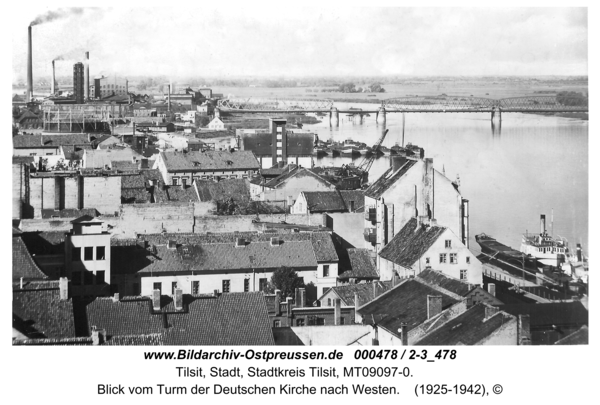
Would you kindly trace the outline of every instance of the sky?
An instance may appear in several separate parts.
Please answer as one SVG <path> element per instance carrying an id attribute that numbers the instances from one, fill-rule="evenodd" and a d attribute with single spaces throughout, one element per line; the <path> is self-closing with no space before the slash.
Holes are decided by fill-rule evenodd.
<path id="1" fill-rule="evenodd" d="M 120 76 L 163 75 L 174 77 L 224 77 L 247 76 L 283 77 L 290 76 L 468 75 L 588 75 L 588 13 L 586 8 L 446 8 L 346 7 L 328 8 L 306 7 L 251 7 L 192 8 L 185 3 L 175 8 L 110 8 L 62 9 L 38 7 L 34 4 L 12 16 L 12 62 L 13 80 L 24 80 L 26 76 L 27 28 L 32 21 L 39 23 L 33 27 L 34 77 L 50 77 L 52 60 L 56 59 L 57 76 L 71 76 L 73 63 L 81 61 L 86 50 L 90 52 L 90 71 L 92 76 L 116 74 Z"/>

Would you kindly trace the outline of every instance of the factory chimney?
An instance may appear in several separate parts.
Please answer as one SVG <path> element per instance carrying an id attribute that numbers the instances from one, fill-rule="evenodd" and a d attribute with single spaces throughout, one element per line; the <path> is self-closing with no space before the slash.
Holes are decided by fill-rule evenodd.
<path id="1" fill-rule="evenodd" d="M 89 98 L 89 89 L 90 85 L 89 80 L 89 52 L 85 52 L 85 61 L 84 82 L 84 101 L 87 101 Z"/>
<path id="2" fill-rule="evenodd" d="M 543 236 L 546 232 L 546 226 L 545 215 L 543 214 L 541 215 L 540 216 L 540 232 Z"/>
<path id="3" fill-rule="evenodd" d="M 30 25 L 28 28 L 28 45 L 27 68 L 27 84 L 26 101 L 28 102 L 32 101 L 33 97 L 33 88 L 32 65 L 32 28 Z"/>
<path id="4" fill-rule="evenodd" d="M 52 64 L 52 72 L 51 91 L 51 95 L 53 95 L 56 93 L 55 84 L 56 80 L 55 79 L 55 62 L 53 59 Z"/>
<path id="5" fill-rule="evenodd" d="M 171 93 L 171 83 L 169 83 L 168 88 L 168 110 L 170 113 L 171 109 L 171 98 L 170 100 Z"/>

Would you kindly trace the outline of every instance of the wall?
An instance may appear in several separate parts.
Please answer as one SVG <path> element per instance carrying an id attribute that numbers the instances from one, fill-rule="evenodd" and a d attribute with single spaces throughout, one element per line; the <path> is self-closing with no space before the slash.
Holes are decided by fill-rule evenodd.
<path id="1" fill-rule="evenodd" d="M 363 228 L 364 213 L 331 213 L 327 214 L 333 219 L 333 231 L 347 242 L 353 246 L 359 248 L 363 247 L 364 243 Z"/>
<path id="2" fill-rule="evenodd" d="M 33 218 L 42 218 L 42 209 L 55 209 L 55 177 L 30 177 L 29 181 L 30 185 L 30 203 L 33 209 Z"/>
<path id="3" fill-rule="evenodd" d="M 43 219 L 23 219 L 20 224 L 20 229 L 24 232 L 55 232 L 62 231 L 66 232 L 72 229 L 71 221 L 77 218 L 64 218 L 53 220 Z M 102 217 L 102 221 L 113 227 L 119 227 L 121 220 L 117 217 Z"/>
<path id="4" fill-rule="evenodd" d="M 13 148 L 13 156 L 39 156 L 56 155 L 60 155 L 60 147 L 41 147 L 39 148 Z"/>
<path id="5" fill-rule="evenodd" d="M 28 166 L 21 163 L 12 163 L 12 219 L 19 219 L 23 217 L 23 204 L 28 202 L 28 187 L 27 183 L 29 178 L 29 171 Z"/>
<path id="6" fill-rule="evenodd" d="M 214 216 L 207 216 L 195 217 L 194 233 L 219 232 L 233 232 L 237 231 L 242 232 L 263 230 L 262 224 L 256 224 L 251 222 L 257 218 L 256 215 L 242 215 L 220 216 L 212 215 Z M 260 221 L 278 223 L 285 220 L 288 224 L 307 225 L 317 226 L 322 224 L 323 218 L 322 214 L 301 215 L 283 214 L 266 214 L 258 216 Z"/>
<path id="7" fill-rule="evenodd" d="M 111 241 L 111 234 L 107 233 L 99 233 L 97 234 L 71 234 L 66 236 L 65 243 L 66 254 L 65 257 L 65 265 L 67 272 L 67 276 L 71 282 L 71 290 L 74 295 L 105 295 L 108 291 L 108 287 L 111 283 Z M 92 284 L 87 283 L 77 284 L 73 282 L 73 272 L 81 272 L 81 278 L 82 282 L 85 280 L 84 273 L 89 272 L 93 273 Z M 92 260 L 84 260 L 85 247 L 93 247 L 93 256 Z M 73 260 L 73 248 L 80 248 L 81 260 L 77 261 Z M 99 271 L 104 271 L 104 283 L 97 282 L 95 278 Z M 97 259 L 97 251 L 98 247 L 104 247 L 104 259 Z"/>
<path id="8" fill-rule="evenodd" d="M 190 233 L 194 232 L 194 204 L 190 203 L 161 203 L 159 204 L 125 204 L 120 207 L 120 216 L 121 222 L 118 227 L 120 232 L 124 234 L 129 235 L 136 233 L 161 233 L 163 229 L 169 232 L 176 233 L 181 232 Z"/>
<path id="9" fill-rule="evenodd" d="M 98 177 L 85 177 L 83 191 L 83 208 L 96 208 L 100 214 L 105 214 L 112 215 L 119 211 L 121 203 L 121 176 L 100 176 Z"/>
<path id="10" fill-rule="evenodd" d="M 68 177 L 64 179 L 64 209 L 78 209 L 79 181 L 78 177 Z"/>

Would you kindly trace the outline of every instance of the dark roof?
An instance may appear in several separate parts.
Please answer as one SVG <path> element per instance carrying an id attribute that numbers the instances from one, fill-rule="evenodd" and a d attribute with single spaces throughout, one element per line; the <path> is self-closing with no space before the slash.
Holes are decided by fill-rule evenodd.
<path id="1" fill-rule="evenodd" d="M 93 218 L 99 215 L 98 211 L 94 208 L 85 208 L 81 209 L 64 209 L 60 210 L 46 209 L 42 209 L 42 219 L 50 219 L 55 217 L 60 218 L 78 218 L 84 216 L 89 216 Z"/>
<path id="2" fill-rule="evenodd" d="M 273 345 L 274 341 L 265 301 L 262 292 L 252 293 L 235 293 L 223 294 L 217 298 L 208 296 L 198 297 L 184 296 L 184 310 L 176 312 L 171 309 L 153 312 L 150 298 L 141 297 L 114 302 L 111 298 L 98 298 L 87 306 L 88 323 L 104 330 L 110 338 L 107 343 L 116 338 L 118 342 L 128 341 L 127 335 L 150 335 L 161 334 L 165 345 Z M 165 322 L 169 326 L 165 329 Z"/>
<path id="3" fill-rule="evenodd" d="M 63 145 L 81 145 L 90 144 L 87 134 L 65 134 L 61 135 L 18 135 L 13 138 L 13 148 L 28 148 L 51 147 L 57 147 Z"/>
<path id="4" fill-rule="evenodd" d="M 419 325 L 427 319 L 427 295 L 442 296 L 442 311 L 459 301 L 452 297 L 450 292 L 446 294 L 415 278 L 412 278 L 404 280 L 399 284 L 366 305 L 360 308 L 359 312 L 363 318 L 363 323 L 376 324 L 383 327 L 393 334 L 398 336 L 398 330 L 403 322 L 407 323 L 408 331 Z"/>
<path id="5" fill-rule="evenodd" d="M 372 283 L 368 283 L 350 284 L 332 287 L 332 290 L 339 296 L 342 301 L 342 305 L 349 306 L 355 305 L 355 293 L 358 293 L 361 306 L 373 300 L 374 295 L 373 290 L 375 285 L 378 295 L 380 295 L 388 290 L 392 287 L 392 281 L 375 281 Z"/>
<path id="6" fill-rule="evenodd" d="M 152 178 L 154 173 L 147 173 L 150 172 L 155 172 L 160 176 L 159 170 L 142 170 L 138 175 L 122 176 L 121 181 L 121 199 L 123 203 L 150 203 L 150 193 L 147 188 L 150 186 L 149 181 L 149 177 Z"/>
<path id="7" fill-rule="evenodd" d="M 500 309 L 513 315 L 530 315 L 530 324 L 532 328 L 538 327 L 570 325 L 588 325 L 588 312 L 580 302 L 561 302 L 559 303 L 516 304 L 498 306 Z"/>
<path id="8" fill-rule="evenodd" d="M 283 184 L 289 179 L 293 177 L 303 178 L 304 177 L 312 177 L 317 179 L 323 183 L 329 185 L 333 188 L 334 186 L 333 184 L 310 170 L 303 168 L 296 167 L 298 168 L 293 168 L 287 172 L 265 183 L 265 187 L 271 188 L 275 188 L 279 187 Z"/>
<path id="9" fill-rule="evenodd" d="M 396 264 L 409 268 L 424 254 L 443 233 L 447 228 L 439 226 L 419 226 L 416 218 L 411 218 L 407 223 L 380 252 L 379 256 Z"/>
<path id="10" fill-rule="evenodd" d="M 87 144 L 85 145 L 62 145 L 61 148 L 66 159 L 71 159 L 73 156 L 77 160 L 81 160 L 86 150 L 92 150 L 92 144 Z"/>
<path id="11" fill-rule="evenodd" d="M 16 288 L 13 292 L 13 327 L 29 337 L 62 338 L 75 337 L 75 331 L 72 299 L 61 302 L 58 285 L 58 281 L 28 282 L 22 290 Z"/>
<path id="12" fill-rule="evenodd" d="M 196 191 L 193 186 L 184 186 L 186 187 L 178 186 L 168 186 L 168 185 L 163 188 L 163 192 L 166 196 L 168 201 L 191 202 L 198 202 L 198 197 Z M 164 202 L 163 200 L 159 201 L 157 198 L 157 202 Z"/>
<path id="13" fill-rule="evenodd" d="M 340 212 L 347 211 L 344 201 L 337 190 L 330 191 L 306 191 L 302 192 L 306 198 L 308 209 L 312 212 Z"/>
<path id="14" fill-rule="evenodd" d="M 160 152 L 168 172 L 169 171 L 198 171 L 231 170 L 258 170 L 260 167 L 257 159 L 251 151 L 238 151 L 234 152 L 224 151 L 208 151 L 204 152 L 194 151 L 185 153 L 181 152 Z"/>
<path id="15" fill-rule="evenodd" d="M 46 279 L 47 277 L 38 267 L 20 236 L 15 236 L 13 231 L 12 246 L 12 276 L 13 280 L 20 280 L 21 277 L 26 280 L 39 279 Z"/>
<path id="16" fill-rule="evenodd" d="M 293 164 L 286 164 L 282 167 L 276 166 L 266 169 L 264 169 L 260 170 L 260 174 L 264 177 L 268 177 L 273 178 L 281 175 L 297 167 L 297 165 Z"/>
<path id="17" fill-rule="evenodd" d="M 350 201 L 354 201 L 354 212 L 364 212 L 364 190 L 339 190 L 340 195 L 344 201 L 346 208 L 350 211 L 351 206 Z"/>
<path id="18" fill-rule="evenodd" d="M 488 319 L 485 318 L 486 314 L 486 304 L 480 303 L 442 325 L 419 340 L 415 345 L 434 346 L 472 345 L 475 345 L 491 335 L 496 331 L 504 324 L 515 317 L 502 311 L 499 311 Z"/>
<path id="19" fill-rule="evenodd" d="M 589 344 L 589 332 L 588 327 L 585 325 L 580 328 L 580 329 L 561 339 L 554 343 L 556 345 L 585 345 Z"/>
<path id="20" fill-rule="evenodd" d="M 382 175 L 365 191 L 365 195 L 372 198 L 377 199 L 381 197 L 385 191 L 386 191 L 413 166 L 416 164 L 417 160 L 407 160 L 405 164 L 396 171 L 394 172 L 392 166 Z"/>
<path id="21" fill-rule="evenodd" d="M 429 283 L 437 285 L 460 296 L 466 296 L 473 288 L 470 284 L 449 276 L 442 273 L 442 272 L 431 269 L 427 269 L 417 274 L 417 277 L 424 280 Z"/>
<path id="22" fill-rule="evenodd" d="M 357 278 L 362 279 L 379 279 L 379 274 L 376 267 L 375 258 L 371 256 L 371 251 L 363 248 L 352 248 L 347 250 L 350 262 L 351 269 L 344 272 L 337 278 L 342 279 Z"/>
<path id="23" fill-rule="evenodd" d="M 244 179 L 228 179 L 217 182 L 198 180 L 195 181 L 199 193 L 200 201 L 204 202 L 209 201 L 216 201 L 231 197 L 236 201 L 245 200 L 250 200 L 249 181 Z"/>

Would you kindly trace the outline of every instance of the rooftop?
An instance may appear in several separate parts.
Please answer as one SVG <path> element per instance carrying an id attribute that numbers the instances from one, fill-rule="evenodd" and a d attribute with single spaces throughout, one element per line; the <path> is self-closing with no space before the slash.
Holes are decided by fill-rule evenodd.
<path id="1" fill-rule="evenodd" d="M 417 274 L 417 277 L 431 284 L 437 285 L 460 296 L 466 296 L 474 287 L 468 283 L 464 282 L 460 280 L 444 274 L 444 273 L 432 269 L 428 269 Z"/>
<path id="2" fill-rule="evenodd" d="M 20 280 L 21 277 L 25 280 L 42 279 L 46 279 L 47 277 L 37 265 L 19 234 L 15 235 L 13 231 L 12 246 L 12 275 L 13 281 Z"/>
<path id="3" fill-rule="evenodd" d="M 394 172 L 392 166 L 383 174 L 370 186 L 369 186 L 365 192 L 366 196 L 376 199 L 380 198 L 395 182 L 408 172 L 408 170 L 416 164 L 418 160 L 407 160 L 399 169 Z"/>
<path id="4" fill-rule="evenodd" d="M 376 281 L 372 283 L 366 283 L 350 284 L 333 287 L 331 290 L 335 292 L 339 296 L 342 301 L 342 305 L 349 306 L 355 305 L 355 292 L 359 295 L 360 304 L 363 305 L 373 300 L 374 296 L 374 287 L 376 290 L 378 295 L 382 294 L 391 288 L 392 288 L 392 281 Z"/>
<path id="5" fill-rule="evenodd" d="M 379 256 L 387 260 L 409 269 L 420 257 L 422 257 L 433 244 L 443 233 L 447 228 L 439 226 L 427 226 L 419 225 L 416 218 L 411 218 L 407 223 L 380 252 Z"/>
<path id="6" fill-rule="evenodd" d="M 258 170 L 260 167 L 256 158 L 252 152 L 248 151 L 238 151 L 234 152 L 224 151 L 209 151 L 203 152 L 194 151 L 186 153 L 176 152 L 162 152 L 160 153 L 168 172 L 187 171 L 203 171 L 226 170 Z"/>
<path id="7" fill-rule="evenodd" d="M 88 134 L 64 134 L 60 135 L 17 135 L 13 137 L 13 148 L 21 148 L 56 147 L 64 145 L 81 145 L 90 144 L 94 138 L 89 136 Z"/>
<path id="8" fill-rule="evenodd" d="M 363 279 L 379 279 L 379 274 L 376 267 L 375 258 L 371 256 L 371 252 L 367 249 L 359 248 L 347 249 L 351 267 L 351 269 L 344 272 L 337 278 L 342 279 L 356 278 Z"/>
<path id="9" fill-rule="evenodd" d="M 143 156 L 131 148 L 125 148 L 123 149 L 106 149 L 86 150 L 84 155 L 86 168 L 103 168 L 106 166 L 116 169 L 112 167 L 114 162 L 118 161 L 123 162 L 132 162 L 132 159 L 141 160 Z M 137 166 L 132 168 L 137 170 Z"/>
<path id="10" fill-rule="evenodd" d="M 589 344 L 589 330 L 586 324 L 580 328 L 580 329 L 561 339 L 554 343 L 556 345 L 585 345 Z"/>
<path id="11" fill-rule="evenodd" d="M 283 185 L 291 178 L 295 177 L 299 178 L 310 177 L 314 178 L 325 184 L 330 185 L 333 189 L 334 185 L 333 184 L 310 170 L 304 168 L 296 167 L 297 168 L 292 168 L 288 171 L 273 179 L 265 183 L 265 187 L 272 188 L 277 188 Z"/>
<path id="12" fill-rule="evenodd" d="M 580 302 L 560 302 L 558 303 L 517 304 L 504 305 L 498 306 L 501 310 L 516 316 L 519 315 L 529 315 L 532 329 L 538 327 L 546 327 L 554 325 L 558 327 L 566 325 L 588 325 L 588 312 Z"/>

